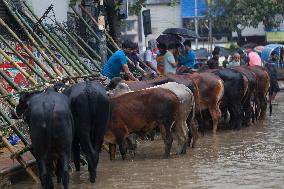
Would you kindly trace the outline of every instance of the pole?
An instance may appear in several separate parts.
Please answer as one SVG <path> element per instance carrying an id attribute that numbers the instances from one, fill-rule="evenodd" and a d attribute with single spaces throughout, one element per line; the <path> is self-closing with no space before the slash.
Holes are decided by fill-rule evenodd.
<path id="1" fill-rule="evenodd" d="M 45 82 L 47 82 L 47 80 L 48 79 L 44 78 L 44 76 L 35 69 L 34 66 L 31 65 L 26 59 L 21 56 L 23 55 L 19 55 L 21 54 L 7 42 L 1 34 L 0 36 L 0 40 L 5 43 L 6 46 L 14 53 L 19 57 L 22 62 L 26 65 L 39 77 Z"/>
<path id="2" fill-rule="evenodd" d="M 9 96 L 8 98 L 7 96 L 7 100 L 11 107 L 15 107 L 17 103 L 16 102 L 12 97 L 13 96 Z M 4 89 L 2 85 L 0 85 L 0 93 L 5 96 L 9 95 L 9 94 L 5 88 Z"/>
<path id="3" fill-rule="evenodd" d="M 40 25 L 38 28 L 41 32 L 51 43 L 56 49 L 65 59 L 76 72 L 77 72 L 80 76 L 81 72 L 87 74 L 88 72 L 82 68 L 81 68 L 80 64 L 77 64 L 77 62 L 69 52 L 63 50 L 64 48 L 58 41 L 58 40 L 54 38 L 54 37 L 46 28 L 41 22 Z M 35 26 L 39 19 L 38 18 L 30 9 L 24 2 L 24 4 L 36 20 L 35 22 L 27 12 L 23 12 L 23 13 Z M 79 61 L 81 64 L 80 60 Z"/>
<path id="4" fill-rule="evenodd" d="M 40 182 L 39 179 L 30 167 L 28 167 L 28 166 L 21 156 L 16 156 L 17 161 L 23 166 L 26 171 L 32 178 L 36 183 L 39 183 Z M 0 137 L 3 142 L 8 149 L 12 154 L 15 154 L 16 152 L 13 147 L 5 137 L 4 137 L 2 132 L 0 130 Z"/>
<path id="5" fill-rule="evenodd" d="M 108 32 L 104 29 L 103 31 L 107 37 L 110 41 L 110 44 L 117 49 L 119 49 L 119 46 L 115 42 L 112 37 L 108 34 Z M 98 23 L 92 15 L 81 5 L 78 6 L 91 18 L 91 20 L 97 25 L 95 26 L 99 27 Z"/>
<path id="6" fill-rule="evenodd" d="M 86 22 L 77 12 L 73 7 L 71 7 L 75 13 L 79 18 L 87 27 L 90 31 L 96 38 L 97 39 L 99 40 L 98 37 L 92 29 Z M 110 41 L 110 44 L 118 50 L 120 49 L 120 48 L 110 35 L 108 34 L 106 30 L 103 30 L 105 34 Z M 79 5 L 79 6 L 91 19 L 97 26 L 98 27 L 99 27 L 97 21 L 95 19 L 83 6 Z M 127 60 L 129 64 L 134 65 L 134 64 L 127 56 Z M 146 73 L 142 70 L 138 69 L 139 72 L 143 74 L 144 74 Z M 107 46 L 107 51 L 111 53 L 111 54 L 113 53 Z"/>
<path id="7" fill-rule="evenodd" d="M 59 72 L 59 71 L 53 64 L 51 60 L 49 58 L 45 53 L 43 50 L 35 40 L 25 27 L 23 23 L 21 21 L 17 16 L 13 10 L 9 7 L 8 3 L 4 0 L 2 0 L 5 6 L 11 14 L 16 21 L 20 26 L 21 28 L 30 40 L 30 41 L 36 48 L 40 53 L 46 61 L 48 64 L 52 69 L 56 75 L 61 76 L 63 75 Z"/>
<path id="8" fill-rule="evenodd" d="M 0 17 L 0 25 L 4 27 L 14 38 L 21 46 L 23 48 L 24 48 L 27 53 L 35 62 L 50 78 L 55 79 L 55 78 L 52 74 L 52 73 L 48 71 L 45 67 L 34 55 L 26 46 L 20 39 L 8 26 Z"/>
<path id="9" fill-rule="evenodd" d="M 7 82 L 11 87 L 17 91 L 19 91 L 22 89 L 17 85 L 16 85 L 10 77 L 1 69 L 0 70 L 0 76 L 2 76 Z M 3 50 L 1 49 L 0 49 L 1 51 Z"/>
<path id="10" fill-rule="evenodd" d="M 16 70 L 17 68 L 20 72 L 21 73 L 33 84 L 31 85 L 37 85 L 37 83 L 31 75 L 30 75 L 26 72 L 15 62 L 10 58 L 12 57 L 9 57 L 0 47 L 0 55 L 1 53 L 3 57 L 14 66 L 16 67 Z"/>
<path id="11" fill-rule="evenodd" d="M 28 30 L 32 33 L 35 38 L 44 49 L 46 50 L 56 63 L 60 65 L 69 76 L 75 76 L 71 72 L 54 54 L 40 38 L 34 31 L 33 33 L 33 29 L 26 23 L 21 15 L 17 12 L 16 13 L 16 14 L 20 20 Z"/>
<path id="12" fill-rule="evenodd" d="M 196 36 L 195 43 L 195 48 L 197 51 L 198 47 L 198 37 L 197 39 L 198 33 L 198 19 L 197 18 L 198 14 L 197 16 L 198 11 L 197 13 L 198 8 L 197 4 L 197 0 L 195 0 L 195 10 L 194 8 L 195 12 L 194 10 L 195 14 L 195 18 L 194 16 L 195 24 L 195 32 Z"/>
<path id="13" fill-rule="evenodd" d="M 209 44 L 210 46 L 209 51 L 212 52 L 212 42 L 213 44 L 212 35 L 212 21 L 210 17 L 209 22 Z"/>
<path id="14" fill-rule="evenodd" d="M 95 66 L 99 71 L 101 71 L 101 67 L 97 64 L 97 61 L 93 60 L 91 56 L 85 51 L 73 37 L 69 33 L 65 28 L 63 28 L 61 24 L 56 21 L 55 22 L 59 27 L 71 40 L 88 58 Z M 83 64 L 84 68 L 87 69 L 92 75 L 93 71 L 85 64 Z"/>

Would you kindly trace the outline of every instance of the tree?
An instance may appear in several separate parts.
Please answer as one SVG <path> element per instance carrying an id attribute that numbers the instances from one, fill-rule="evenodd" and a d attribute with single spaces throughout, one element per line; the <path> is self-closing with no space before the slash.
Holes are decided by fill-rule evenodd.
<path id="1" fill-rule="evenodd" d="M 214 25 L 221 28 L 229 28 L 233 31 L 236 31 L 239 35 L 242 27 L 243 28 L 247 26 L 257 27 L 261 21 L 264 25 L 266 30 L 276 27 L 280 25 L 279 18 L 284 17 L 284 7 L 283 0 L 214 0 L 214 2 L 210 5 L 206 16 L 212 19 Z"/>

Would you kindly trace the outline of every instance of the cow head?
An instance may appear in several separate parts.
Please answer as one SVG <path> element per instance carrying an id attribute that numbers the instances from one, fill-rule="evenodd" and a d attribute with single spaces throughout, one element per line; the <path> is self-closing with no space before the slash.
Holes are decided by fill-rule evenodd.
<path id="1" fill-rule="evenodd" d="M 31 97 L 37 94 L 41 93 L 41 91 L 34 91 L 30 92 L 25 92 L 20 95 L 19 102 L 15 109 L 11 111 L 12 119 L 19 119 L 23 114 L 25 117 L 25 114 L 27 110 L 29 105 L 29 101 Z"/>
<path id="2" fill-rule="evenodd" d="M 128 85 L 124 83 L 118 83 L 114 89 L 113 90 L 109 90 L 107 93 L 110 97 L 114 97 L 127 93 L 132 92 Z"/>
<path id="3" fill-rule="evenodd" d="M 111 79 L 109 83 L 106 87 L 106 89 L 107 91 L 115 89 L 117 85 L 123 81 L 123 79 L 119 77 L 113 77 L 115 78 Z"/>

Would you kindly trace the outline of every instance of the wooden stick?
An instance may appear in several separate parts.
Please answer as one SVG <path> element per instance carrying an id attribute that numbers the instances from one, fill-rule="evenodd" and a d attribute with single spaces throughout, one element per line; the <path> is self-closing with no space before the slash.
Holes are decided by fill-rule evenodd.
<path id="1" fill-rule="evenodd" d="M 28 167 L 28 166 L 21 156 L 16 156 L 17 161 L 19 162 L 26 171 L 36 183 L 39 183 L 40 182 L 39 179 L 30 167 Z M 4 144 L 12 154 L 16 153 L 16 152 L 13 147 L 9 142 L 3 135 L 2 131 L 0 131 L 0 137 Z"/>

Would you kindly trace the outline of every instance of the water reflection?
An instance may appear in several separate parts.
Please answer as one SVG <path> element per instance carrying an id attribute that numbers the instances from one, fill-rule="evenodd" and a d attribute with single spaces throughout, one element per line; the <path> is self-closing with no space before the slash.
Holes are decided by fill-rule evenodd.
<path id="1" fill-rule="evenodd" d="M 118 157 L 116 161 L 109 161 L 107 153 L 103 152 L 98 168 L 98 176 L 96 185 L 89 184 L 88 179 L 88 174 L 86 170 L 79 173 L 71 173 L 71 188 L 82 189 L 94 188 L 99 189 L 119 188 L 120 189 L 147 189 L 153 188 L 157 189 L 174 188 L 182 189 L 195 188 L 201 189 L 206 188 L 283 188 L 284 174 L 284 132 L 283 121 L 284 103 L 279 103 L 279 105 L 274 107 L 274 114 L 265 121 L 243 129 L 239 131 L 219 131 L 215 138 L 212 134 L 207 134 L 199 139 L 196 149 L 189 149 L 185 156 L 177 156 L 173 154 L 170 159 L 161 159 L 163 152 L 163 142 L 159 139 L 153 142 L 149 141 L 140 141 L 138 148 L 138 153 L 134 159 L 123 161 Z M 39 187 L 33 186 L 31 181 L 25 181 L 12 186 L 11 188 L 29 188 L 34 189 Z M 284 100 L 284 95 L 280 94 L 277 101 Z M 174 153 L 176 149 L 171 150 Z"/>

